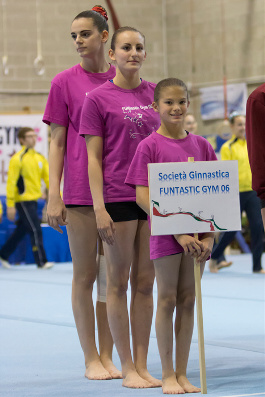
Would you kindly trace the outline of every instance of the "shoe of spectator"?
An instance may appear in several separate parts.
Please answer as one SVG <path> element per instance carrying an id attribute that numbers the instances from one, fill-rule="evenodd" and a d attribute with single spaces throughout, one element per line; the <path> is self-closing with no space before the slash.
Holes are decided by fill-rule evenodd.
<path id="1" fill-rule="evenodd" d="M 38 266 L 39 269 L 49 269 L 53 267 L 54 266 L 54 262 L 47 262 L 42 266 Z"/>
<path id="2" fill-rule="evenodd" d="M 3 259 L 3 258 L 0 257 L 0 261 L 2 265 L 2 267 L 7 268 L 5 269 L 10 269 L 11 267 L 11 266 L 8 261 Z"/>
<path id="3" fill-rule="evenodd" d="M 259 274 L 265 274 L 265 270 L 263 269 L 258 270 L 260 271 L 255 271 L 252 273 Z"/>

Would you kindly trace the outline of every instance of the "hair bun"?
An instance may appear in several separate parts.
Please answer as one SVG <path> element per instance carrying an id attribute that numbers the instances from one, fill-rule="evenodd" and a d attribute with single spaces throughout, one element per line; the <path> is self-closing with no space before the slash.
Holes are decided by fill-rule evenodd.
<path id="1" fill-rule="evenodd" d="M 92 11 L 94 11 L 102 15 L 106 20 L 107 21 L 108 21 L 108 17 L 107 12 L 101 5 L 95 5 L 92 9 Z"/>

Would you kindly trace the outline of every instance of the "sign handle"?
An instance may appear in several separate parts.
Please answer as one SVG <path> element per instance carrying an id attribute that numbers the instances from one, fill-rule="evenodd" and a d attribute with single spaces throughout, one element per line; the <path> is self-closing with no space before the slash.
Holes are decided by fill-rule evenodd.
<path id="1" fill-rule="evenodd" d="M 203 324 L 202 302 L 201 287 L 201 278 L 200 265 L 194 258 L 194 267 L 195 289 L 196 302 L 197 312 L 197 318 L 198 338 L 199 356 L 200 374 L 201 394 L 207 394 L 206 372 L 205 359 L 204 337 Z M 194 162 L 194 157 L 189 157 L 187 162 Z M 195 233 L 194 236 L 198 240 L 198 233 Z"/>

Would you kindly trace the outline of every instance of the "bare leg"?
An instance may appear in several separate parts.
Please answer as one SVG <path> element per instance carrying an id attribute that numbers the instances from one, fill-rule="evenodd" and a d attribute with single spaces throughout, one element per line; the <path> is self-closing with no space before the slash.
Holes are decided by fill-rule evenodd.
<path id="1" fill-rule="evenodd" d="M 106 303 L 106 285 L 107 271 L 106 258 L 104 257 L 104 253 L 101 239 L 99 237 L 98 242 L 98 246 L 97 265 L 98 269 L 97 274 L 97 295 L 96 310 L 98 333 L 99 349 L 100 359 L 105 369 L 109 372 L 113 379 L 122 379 L 122 373 L 117 369 L 113 363 L 112 359 L 113 345 L 113 341 L 111 333 L 109 327 L 107 316 Z"/>
<path id="2" fill-rule="evenodd" d="M 164 394 L 184 394 L 185 392 L 182 387 L 178 384 L 174 370 L 173 363 L 173 313 L 176 305 L 179 270 L 182 254 L 178 254 L 164 257 L 154 260 L 156 277 L 157 281 L 158 295 L 156 321 L 156 332 L 158 345 L 162 367 L 162 389 Z"/>
<path id="3" fill-rule="evenodd" d="M 163 382 L 151 376 L 147 369 L 147 358 L 150 335 L 153 312 L 153 298 L 154 268 L 153 262 L 150 259 L 149 241 L 150 233 L 147 221 L 139 221 L 137 231 L 135 242 L 135 249 L 131 272 L 131 299 L 130 312 L 131 328 L 133 344 L 133 353 L 135 366 L 138 373 L 141 377 L 151 383 L 155 387 L 161 387 Z"/>
<path id="4" fill-rule="evenodd" d="M 192 336 L 194 324 L 195 285 L 194 276 L 194 260 L 189 256 L 185 256 L 183 255 L 179 272 L 178 293 L 176 311 L 175 333 L 176 335 L 176 374 L 178 382 L 187 393 L 193 393 L 200 392 L 200 388 L 194 386 L 188 381 L 186 372 Z M 201 275 L 203 272 L 205 263 L 201 265 Z"/>
<path id="5" fill-rule="evenodd" d="M 111 335 L 107 319 L 106 303 L 101 302 L 97 301 L 96 306 L 97 324 L 98 328 L 99 348 L 100 355 L 100 359 L 104 367 L 110 374 L 113 379 L 122 379 L 122 373 L 117 369 L 113 363 L 112 359 L 113 343 L 112 335 Z"/>
<path id="6" fill-rule="evenodd" d="M 98 354 L 95 342 L 95 325 L 94 310 L 92 298 L 92 292 L 97 270 L 96 261 L 97 239 L 97 231 L 94 213 L 92 207 L 78 207 L 74 208 L 69 208 L 67 212 L 68 222 L 67 230 L 73 263 L 72 300 L 73 312 L 81 346 L 84 352 L 86 369 L 85 376 L 90 379 L 111 379 L 109 372 L 103 367 Z"/>
<path id="7" fill-rule="evenodd" d="M 129 324 L 127 305 L 127 290 L 130 267 L 132 261 L 133 255 L 134 242 L 137 229 L 138 221 L 131 221 L 127 222 L 119 222 L 115 223 L 116 230 L 115 239 L 115 243 L 111 246 L 103 242 L 107 263 L 107 311 L 111 332 L 121 361 L 123 380 L 123 386 L 133 388 L 142 388 L 151 387 L 151 384 L 139 376 L 132 360 L 130 347 Z"/>

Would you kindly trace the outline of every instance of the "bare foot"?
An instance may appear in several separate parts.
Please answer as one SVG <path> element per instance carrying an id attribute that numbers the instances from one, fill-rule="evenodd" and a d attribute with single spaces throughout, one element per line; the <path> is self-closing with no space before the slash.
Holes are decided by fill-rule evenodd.
<path id="1" fill-rule="evenodd" d="M 113 363 L 111 359 L 105 359 L 101 357 L 101 361 L 103 366 L 108 372 L 111 375 L 112 379 L 122 379 L 122 372 L 117 369 Z"/>
<path id="2" fill-rule="evenodd" d="M 162 385 L 162 381 L 157 379 L 150 375 L 150 374 L 147 369 L 143 369 L 141 370 L 137 370 L 137 371 L 140 376 L 140 377 L 149 382 L 152 386 L 153 387 L 161 387 Z"/>
<path id="3" fill-rule="evenodd" d="M 263 269 L 262 269 L 258 271 L 254 271 L 254 273 L 259 274 L 265 274 L 265 270 Z"/>
<path id="4" fill-rule="evenodd" d="M 162 388 L 163 394 L 185 394 L 185 392 L 184 390 L 177 381 L 176 376 L 174 375 L 171 376 L 163 379 L 162 382 Z"/>
<path id="5" fill-rule="evenodd" d="M 233 263 L 232 261 L 226 262 L 228 261 L 222 261 L 217 264 L 217 269 L 220 270 L 224 268 L 230 267 Z"/>
<path id="6" fill-rule="evenodd" d="M 112 379 L 112 377 L 108 371 L 104 368 L 101 362 L 102 361 L 93 361 L 86 367 L 85 376 L 86 377 L 91 380 L 108 380 Z"/>
<path id="7" fill-rule="evenodd" d="M 152 386 L 151 384 L 142 378 L 140 377 L 136 371 L 130 371 L 123 380 L 122 386 L 129 388 L 151 388 Z"/>
<path id="8" fill-rule="evenodd" d="M 183 388 L 186 393 L 197 393 L 201 392 L 201 389 L 191 384 L 188 379 L 184 376 L 180 376 L 179 378 L 178 376 L 178 381 L 179 385 Z"/>

